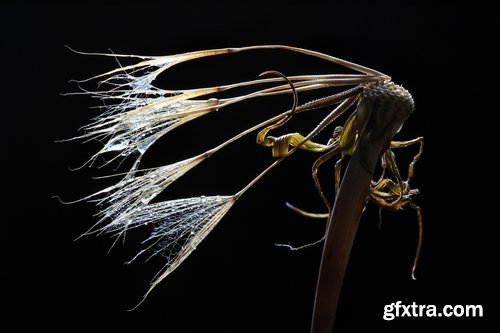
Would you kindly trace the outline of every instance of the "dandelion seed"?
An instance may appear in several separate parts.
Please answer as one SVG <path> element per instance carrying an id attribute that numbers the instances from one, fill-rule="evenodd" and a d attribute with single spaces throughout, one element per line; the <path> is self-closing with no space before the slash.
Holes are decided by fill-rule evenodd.
<path id="1" fill-rule="evenodd" d="M 114 232 L 118 231 L 118 234 L 125 232 L 130 227 L 130 221 L 129 216 L 135 210 L 150 203 L 154 198 L 175 181 L 206 158 L 206 155 L 199 155 L 194 157 L 172 164 L 148 170 L 139 176 L 135 175 L 126 177 L 116 184 L 100 191 L 84 199 L 88 199 L 105 195 L 100 199 L 93 199 L 97 204 L 108 206 L 99 212 L 100 220 L 86 234 L 97 232 Z M 101 225 L 106 221 L 111 221 L 99 230 L 94 230 L 96 226 Z M 141 172 L 137 170 L 136 174 Z"/>
<path id="2" fill-rule="evenodd" d="M 138 254 L 132 261 L 147 250 L 153 250 L 152 256 L 160 254 L 167 260 L 163 268 L 154 279 L 144 298 L 166 277 L 178 267 L 197 247 L 213 229 L 234 204 L 239 197 L 235 196 L 202 196 L 168 201 L 147 205 L 135 210 L 128 218 L 128 224 L 132 226 L 153 223 L 154 229 L 149 238 L 144 242 L 150 245 Z"/>
<path id="3" fill-rule="evenodd" d="M 101 115 L 95 119 L 93 123 L 84 127 L 85 134 L 75 138 L 86 139 L 107 140 L 101 150 L 91 157 L 87 163 L 92 163 L 102 154 L 112 152 L 117 155 L 105 164 L 107 164 L 120 157 L 123 159 L 134 153 L 140 153 L 131 171 L 138 167 L 140 159 L 150 146 L 166 133 L 183 124 L 217 108 L 218 101 L 214 99 L 206 100 L 193 100 L 193 98 L 209 94 L 217 91 L 217 89 L 200 89 L 181 91 L 170 91 L 157 88 L 152 84 L 158 75 L 175 65 L 188 60 L 228 52 L 225 50 L 216 50 L 208 52 L 204 51 L 168 56 L 154 57 L 108 54 L 93 54 L 116 57 L 138 57 L 145 60 L 133 65 L 118 68 L 79 82 L 85 82 L 93 79 L 104 78 L 98 83 L 102 90 L 94 92 L 81 89 L 84 93 L 107 102 Z M 77 52 L 85 55 L 90 53 Z"/>
<path id="4" fill-rule="evenodd" d="M 135 153 L 139 154 L 138 161 L 152 144 L 165 134 L 177 127 L 209 112 L 216 108 L 218 102 L 216 99 L 204 100 L 185 100 L 180 98 L 181 96 L 174 96 L 174 97 L 158 99 L 148 104 L 129 111 L 121 112 L 114 111 L 106 113 L 96 119 L 93 124 L 84 127 L 86 133 L 78 138 L 86 138 L 102 140 L 107 138 L 107 141 L 102 149 L 92 156 L 89 162 L 93 162 L 102 154 L 113 152 L 117 155 L 106 163 L 107 164 L 120 157 L 124 158 Z M 132 169 L 137 168 L 138 163 L 137 161 Z"/>

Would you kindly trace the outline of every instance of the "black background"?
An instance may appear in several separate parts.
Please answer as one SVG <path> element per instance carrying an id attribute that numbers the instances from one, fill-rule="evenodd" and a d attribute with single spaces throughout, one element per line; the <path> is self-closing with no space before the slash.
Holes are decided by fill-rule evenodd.
<path id="1" fill-rule="evenodd" d="M 64 97 L 59 94 L 77 89 L 67 80 L 85 78 L 115 67 L 113 59 L 78 55 L 65 48 L 65 44 L 82 51 L 161 55 L 209 48 L 263 44 L 287 44 L 329 53 L 384 72 L 411 91 L 417 108 L 397 138 L 404 139 L 425 135 L 426 149 L 413 184 L 421 190 L 418 202 L 424 210 L 425 240 L 416 282 L 409 278 L 417 237 L 415 212 L 385 213 L 382 230 L 378 230 L 377 209 L 370 204 L 361 222 L 340 300 L 336 332 L 360 332 L 365 327 L 389 332 L 445 329 L 456 332 L 498 332 L 499 303 L 496 198 L 496 173 L 491 170 L 496 132 L 486 129 L 496 108 L 495 95 L 486 92 L 486 74 L 494 74 L 489 46 L 498 41 L 493 36 L 496 23 L 492 11 L 477 4 L 466 7 L 455 3 L 427 6 L 414 3 L 340 2 L 275 3 L 260 1 L 240 3 L 203 3 L 138 1 L 134 4 L 104 1 L 93 3 L 84 1 L 28 4 L 2 4 L 0 19 L 2 38 L 2 161 L 4 180 L 2 210 L 2 308 L 0 326 L 1 332 L 25 332 L 44 329 L 56 332 L 118 331 L 123 332 L 307 332 L 310 324 L 321 245 L 294 253 L 272 245 L 278 243 L 304 244 L 320 238 L 324 222 L 299 217 L 284 207 L 286 200 L 309 210 L 322 210 L 309 173 L 314 156 L 300 152 L 264 178 L 236 204 L 202 245 L 133 312 L 125 312 L 140 300 L 154 274 L 162 265 L 161 259 L 122 265 L 135 254 L 143 233 L 130 234 L 125 245 L 119 244 L 107 255 L 111 239 L 91 236 L 72 241 L 94 223 L 96 210 L 91 204 L 61 205 L 52 195 L 72 200 L 103 188 L 111 180 L 91 180 L 95 176 L 112 173 L 113 169 L 68 171 L 90 157 L 100 145 L 53 142 L 70 137 L 95 114 L 87 108 L 98 103 L 82 96 Z M 160 140 L 145 158 L 144 166 L 158 166 L 197 154 L 271 114 L 286 110 L 291 102 L 289 96 L 245 103 L 191 123 Z M 333 72 L 339 68 L 320 61 L 281 52 L 266 51 L 202 60 L 178 66 L 158 82 L 168 88 L 185 88 L 253 79 L 262 71 L 273 69 L 288 74 Z M 254 136 L 249 136 L 198 167 L 172 186 L 161 199 L 201 195 L 234 193 L 271 162 L 270 151 L 253 145 Z M 398 301 L 423 304 L 483 304 L 486 317 L 446 319 L 400 318 L 388 323 L 382 320 L 383 305 Z M 307 132 L 319 119 L 308 115 L 288 128 Z M 331 164 L 321 173 L 325 182 L 331 181 Z M 402 165 L 411 153 L 401 152 Z"/>

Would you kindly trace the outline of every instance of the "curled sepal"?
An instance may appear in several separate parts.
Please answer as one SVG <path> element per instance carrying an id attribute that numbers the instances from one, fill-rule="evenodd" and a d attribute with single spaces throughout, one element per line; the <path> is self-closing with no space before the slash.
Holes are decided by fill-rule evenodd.
<path id="1" fill-rule="evenodd" d="M 263 146 L 268 147 L 272 147 L 272 153 L 273 157 L 285 157 L 289 155 L 290 150 L 296 147 L 303 150 L 314 152 L 322 152 L 329 147 L 322 144 L 316 143 L 310 140 L 306 140 L 304 136 L 299 133 L 291 133 L 276 137 L 271 136 L 263 137 L 265 134 L 263 130 L 258 134 L 257 143 Z"/>

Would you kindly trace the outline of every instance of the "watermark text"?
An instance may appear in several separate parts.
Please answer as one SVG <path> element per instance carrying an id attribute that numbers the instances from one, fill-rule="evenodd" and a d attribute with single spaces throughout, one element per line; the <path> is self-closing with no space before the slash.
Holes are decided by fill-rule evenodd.
<path id="1" fill-rule="evenodd" d="M 414 302 L 410 304 L 404 304 L 400 301 L 398 301 L 384 306 L 383 320 L 391 321 L 397 318 L 434 318 L 443 317 L 447 318 L 452 317 L 458 318 L 463 317 L 483 317 L 483 305 L 450 305 L 438 306 L 430 304 L 417 304 Z"/>

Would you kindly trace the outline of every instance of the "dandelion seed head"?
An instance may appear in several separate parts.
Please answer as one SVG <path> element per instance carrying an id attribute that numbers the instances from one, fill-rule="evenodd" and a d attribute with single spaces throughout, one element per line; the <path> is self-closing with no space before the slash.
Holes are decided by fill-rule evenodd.
<path id="1" fill-rule="evenodd" d="M 86 162 L 91 164 L 104 154 L 113 156 L 103 164 L 124 160 L 134 154 L 136 158 L 129 172 L 116 184 L 87 197 L 103 207 L 98 214 L 99 220 L 87 233 L 106 233 L 123 238 L 127 230 L 146 226 L 152 230 L 149 237 L 142 243 L 144 247 L 131 261 L 146 253 L 151 257 L 160 256 L 166 259 L 165 265 L 155 277 L 146 295 L 189 256 L 213 229 L 241 195 L 250 188 L 288 155 L 303 147 L 351 105 L 357 97 L 355 89 L 304 104 L 300 112 L 307 111 L 340 103 L 338 107 L 307 136 L 293 144 L 293 149 L 289 150 L 290 143 L 286 142 L 287 153 L 273 163 L 233 196 L 203 196 L 159 202 L 154 201 L 162 191 L 193 167 L 219 150 L 253 131 L 263 128 L 267 129 L 282 126 L 297 110 L 297 92 L 349 85 L 357 85 L 389 79 L 385 75 L 371 69 L 316 52 L 298 48 L 276 45 L 205 50 L 161 57 L 105 54 L 100 55 L 115 57 L 120 67 L 81 82 L 98 81 L 96 92 L 82 89 L 82 93 L 102 101 L 101 113 L 82 129 L 84 133 L 76 138 L 100 141 L 104 146 Z M 155 86 L 156 79 L 169 68 L 183 62 L 198 58 L 257 49 L 284 49 L 321 58 L 354 70 L 363 74 L 301 75 L 290 77 L 259 79 L 220 86 L 183 90 L 165 90 Z M 248 99 L 290 93 L 294 93 L 294 106 L 291 110 L 252 127 L 195 157 L 169 165 L 145 170 L 139 170 L 141 158 L 158 139 L 175 128 L 205 114 Z M 277 82 L 284 78 L 289 85 L 280 84 L 241 95 L 226 97 L 217 94 L 241 87 L 248 87 Z M 119 63 L 121 58 L 139 58 L 137 63 L 123 66 Z"/>

